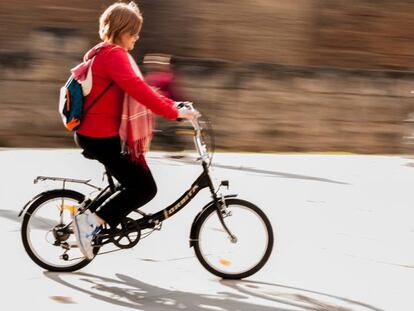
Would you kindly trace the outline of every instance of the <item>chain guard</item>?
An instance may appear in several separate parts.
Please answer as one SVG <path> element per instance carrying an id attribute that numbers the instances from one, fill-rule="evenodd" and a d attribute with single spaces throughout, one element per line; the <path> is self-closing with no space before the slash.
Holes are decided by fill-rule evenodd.
<path id="1" fill-rule="evenodd" d="M 131 218 L 126 217 L 115 229 L 111 229 L 112 233 L 110 239 L 110 241 L 120 249 L 128 249 L 133 247 L 138 244 L 141 237 L 141 230 L 140 226 L 136 222 L 136 221 Z"/>

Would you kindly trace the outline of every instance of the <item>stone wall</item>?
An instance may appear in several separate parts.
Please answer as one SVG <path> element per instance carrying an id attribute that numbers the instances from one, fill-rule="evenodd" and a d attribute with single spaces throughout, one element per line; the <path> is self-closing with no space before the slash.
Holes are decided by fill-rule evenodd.
<path id="1" fill-rule="evenodd" d="M 252 63 L 260 62 L 309 66 L 325 66 L 376 69 L 413 69 L 414 34 L 412 30 L 414 25 L 414 3 L 410 0 L 365 0 L 343 1 L 321 0 L 228 0 L 224 1 L 200 0 L 196 1 L 186 0 L 139 0 L 138 3 L 144 15 L 144 25 L 141 38 L 136 53 L 139 57 L 148 52 L 161 52 L 190 57 L 223 59 L 229 61 Z M 0 4 L 0 29 L 5 30 L 0 32 L 0 52 L 5 50 L 18 51 L 31 51 L 31 33 L 40 29 L 55 29 L 58 34 L 64 36 L 69 32 L 76 33 L 84 38 L 90 46 L 98 41 L 98 18 L 101 12 L 114 1 L 102 0 L 74 0 L 69 3 L 63 0 L 2 0 Z M 59 34 L 59 29 L 65 30 Z"/>
<path id="2" fill-rule="evenodd" d="M 358 0 L 349 2 L 324 0 L 273 1 L 269 0 L 188 1 L 140 0 L 139 4 L 144 13 L 145 22 L 141 39 L 134 54 L 138 61 L 147 52 L 163 52 L 175 55 L 179 85 L 188 98 L 195 101 L 202 111 L 211 118 L 216 129 L 218 148 L 229 150 L 268 151 L 344 151 L 364 153 L 397 153 L 408 151 L 401 143 L 401 138 L 407 131 L 405 120 L 410 112 L 414 110 L 411 89 L 414 84 L 413 61 L 414 40 L 412 31 L 414 4 L 409 0 L 385 1 Z M 67 77 L 69 68 L 78 63 L 84 51 L 97 42 L 97 20 L 100 13 L 111 1 L 72 1 L 70 6 L 63 0 L 19 1 L 0 1 L 0 28 L 7 31 L 0 32 L 0 145 L 36 147 L 73 146 L 71 135 L 63 129 L 57 111 L 58 90 Z"/>
<path id="3" fill-rule="evenodd" d="M 181 68 L 183 75 L 182 85 L 191 99 L 199 103 L 207 114 L 212 116 L 216 129 L 220 134 L 217 140 L 219 148 L 225 149 L 267 151 L 277 150 L 284 151 L 340 151 L 362 153 L 399 153 L 408 151 L 407 146 L 402 144 L 402 137 L 406 135 L 407 125 L 404 121 L 414 109 L 413 95 L 410 93 L 414 82 L 414 73 L 397 71 L 348 70 L 333 68 L 320 68 L 263 64 L 240 65 L 230 64 L 219 64 L 202 67 L 187 64 Z"/>

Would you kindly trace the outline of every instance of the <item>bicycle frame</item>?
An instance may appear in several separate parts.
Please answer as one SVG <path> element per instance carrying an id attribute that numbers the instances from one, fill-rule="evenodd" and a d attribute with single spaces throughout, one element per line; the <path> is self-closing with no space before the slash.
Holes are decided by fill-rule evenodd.
<path id="1" fill-rule="evenodd" d="M 201 190 L 208 187 L 209 188 L 215 203 L 218 203 L 218 199 L 212 182 L 210 177 L 206 163 L 203 162 L 203 171 L 200 175 L 194 182 L 189 189 L 182 194 L 175 202 L 163 209 L 154 214 L 145 216 L 136 222 L 143 228 L 152 227 L 152 225 L 157 225 L 167 219 L 171 217 L 177 213 L 185 207 L 198 193 Z"/>

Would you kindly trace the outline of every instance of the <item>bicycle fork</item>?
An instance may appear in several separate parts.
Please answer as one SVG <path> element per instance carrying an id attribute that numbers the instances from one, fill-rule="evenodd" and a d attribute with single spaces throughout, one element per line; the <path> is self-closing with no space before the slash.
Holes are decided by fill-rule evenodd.
<path id="1" fill-rule="evenodd" d="M 237 238 L 230 230 L 226 224 L 224 220 L 225 216 L 230 216 L 229 212 L 227 211 L 226 200 L 225 202 L 225 197 L 232 197 L 236 195 L 230 196 L 225 196 L 221 193 L 220 199 L 218 198 L 212 181 L 208 173 L 208 169 L 206 163 L 203 163 L 203 167 L 205 172 L 207 172 L 206 177 L 207 175 L 207 183 L 213 198 L 214 206 L 215 204 L 217 214 L 221 224 L 228 235 L 232 243 L 236 243 L 237 242 Z M 219 191 L 221 186 L 229 187 L 229 183 L 226 179 L 226 181 L 222 181 L 218 189 Z"/>
<path id="2" fill-rule="evenodd" d="M 228 235 L 231 242 L 233 243 L 237 243 L 237 238 L 230 230 L 226 224 L 224 220 L 225 217 L 230 216 L 231 216 L 231 212 L 227 211 L 227 208 L 224 196 L 222 194 L 220 200 L 216 197 L 215 199 L 216 203 L 215 202 L 216 207 L 216 211 L 221 224 Z"/>

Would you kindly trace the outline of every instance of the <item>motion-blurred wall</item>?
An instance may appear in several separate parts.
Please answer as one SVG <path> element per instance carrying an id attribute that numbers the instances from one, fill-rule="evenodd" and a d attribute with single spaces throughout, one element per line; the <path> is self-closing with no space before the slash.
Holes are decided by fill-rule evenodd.
<path id="1" fill-rule="evenodd" d="M 144 26 L 141 39 L 134 53 L 139 60 L 147 52 L 161 52 L 176 55 L 180 85 L 189 98 L 196 101 L 216 125 L 219 147 L 223 149 L 313 151 L 349 151 L 367 153 L 393 153 L 402 151 L 401 138 L 406 129 L 403 121 L 414 106 L 410 91 L 414 81 L 413 66 L 414 35 L 413 30 L 414 2 L 407 0 L 362 0 L 344 1 L 316 0 L 275 1 L 271 0 L 181 1 L 143 0 L 138 2 L 144 14 Z M 58 90 L 68 75 L 68 69 L 79 62 L 84 52 L 98 41 L 98 16 L 111 1 L 54 1 L 2 0 L 0 4 L 0 123 L 0 146 L 73 146 L 71 136 L 62 128 L 57 111 Z"/>

